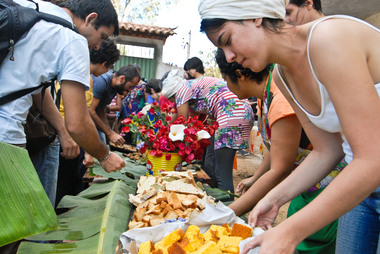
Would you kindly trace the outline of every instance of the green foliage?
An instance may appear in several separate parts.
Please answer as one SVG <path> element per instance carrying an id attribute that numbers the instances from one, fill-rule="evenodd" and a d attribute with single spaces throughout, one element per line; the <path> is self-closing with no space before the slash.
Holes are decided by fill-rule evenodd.
<path id="1" fill-rule="evenodd" d="M 1 202 L 0 207 L 0 246 L 13 242 L 17 240 L 49 230 L 58 228 L 58 222 L 53 208 L 42 186 L 37 174 L 26 150 L 21 148 L 0 142 L 0 198 Z"/>
<path id="2" fill-rule="evenodd" d="M 146 171 L 146 166 L 138 165 L 127 159 L 125 168 L 115 173 L 107 173 L 97 163 L 93 168 L 93 172 L 106 178 L 106 181 L 93 183 L 90 187 L 76 196 L 65 196 L 58 205 L 58 208 L 68 208 L 69 211 L 58 216 L 59 223 L 62 228 L 28 238 L 27 241 L 23 241 L 19 247 L 18 254 L 35 253 L 74 253 L 79 254 L 98 253 L 114 253 L 120 236 L 122 232 L 126 231 L 132 206 L 128 199 L 128 194 L 136 194 L 137 182 L 141 175 L 145 175 Z M 58 243 L 52 243 L 52 241 L 58 241 Z"/>
<path id="3" fill-rule="evenodd" d="M 119 16 L 119 20 L 123 22 L 130 22 L 138 24 L 153 25 L 156 21 L 158 14 L 162 9 L 167 7 L 168 5 L 175 4 L 179 1 L 177 0 L 137 0 L 133 1 L 127 0 L 112 0 L 114 6 Z"/>
<path id="4" fill-rule="evenodd" d="M 209 76 L 213 77 L 222 78 L 219 68 L 215 60 L 216 48 L 210 52 L 206 52 L 206 53 L 202 51 L 199 52 L 199 56 L 203 63 L 205 67 L 205 76 Z"/>

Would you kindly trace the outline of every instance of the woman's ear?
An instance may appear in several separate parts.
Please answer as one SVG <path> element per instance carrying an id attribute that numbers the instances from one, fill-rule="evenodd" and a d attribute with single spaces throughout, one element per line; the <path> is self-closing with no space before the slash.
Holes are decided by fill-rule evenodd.
<path id="1" fill-rule="evenodd" d="M 258 18 L 253 20 L 255 24 L 257 27 L 261 26 L 262 22 L 262 18 Z"/>
<path id="2" fill-rule="evenodd" d="M 237 77 L 238 78 L 244 81 L 245 80 L 245 76 L 241 73 L 241 69 L 240 71 L 239 69 L 235 71 L 235 73 Z"/>

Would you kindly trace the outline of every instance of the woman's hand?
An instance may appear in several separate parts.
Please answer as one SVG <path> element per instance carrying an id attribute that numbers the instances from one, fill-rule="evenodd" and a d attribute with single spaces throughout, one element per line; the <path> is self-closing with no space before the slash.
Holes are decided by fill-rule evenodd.
<path id="1" fill-rule="evenodd" d="M 241 181 L 238 185 L 236 189 L 236 193 L 239 195 L 241 195 L 245 193 L 252 185 L 254 183 L 254 179 L 253 176 L 248 178 L 247 178 Z"/>
<path id="2" fill-rule="evenodd" d="M 247 243 L 241 253 L 246 254 L 250 251 L 249 250 L 260 246 L 259 254 L 273 253 L 284 254 L 293 254 L 298 243 L 291 239 L 292 234 L 288 234 L 282 231 L 280 227 L 273 228 L 256 237 L 251 241 Z"/>
<path id="3" fill-rule="evenodd" d="M 273 202 L 269 202 L 271 201 L 269 199 L 264 197 L 261 201 L 259 201 L 250 214 L 248 218 L 248 222 L 252 227 L 253 228 L 257 226 L 261 227 L 265 230 L 272 228 L 272 225 L 277 215 L 279 210 L 279 206 Z"/>

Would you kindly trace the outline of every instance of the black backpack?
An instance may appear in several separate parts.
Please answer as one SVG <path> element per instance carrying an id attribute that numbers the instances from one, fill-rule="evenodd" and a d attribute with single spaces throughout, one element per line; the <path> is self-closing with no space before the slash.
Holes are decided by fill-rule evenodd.
<path id="1" fill-rule="evenodd" d="M 12 0 L 0 0 L 0 66 L 3 61 L 14 61 L 14 46 L 22 35 L 26 34 L 38 21 L 43 20 L 64 26 L 78 32 L 77 28 L 70 22 L 64 19 L 47 13 L 39 12 L 39 8 L 38 4 L 31 0 L 27 0 L 37 5 L 35 9 L 22 6 L 16 3 Z M 42 83 L 39 86 L 21 90 L 14 92 L 0 98 L 0 106 L 34 91 L 42 87 L 49 87 L 53 82 L 49 81 L 48 82 Z M 10 57 L 6 59 L 9 53 L 10 51 Z"/>

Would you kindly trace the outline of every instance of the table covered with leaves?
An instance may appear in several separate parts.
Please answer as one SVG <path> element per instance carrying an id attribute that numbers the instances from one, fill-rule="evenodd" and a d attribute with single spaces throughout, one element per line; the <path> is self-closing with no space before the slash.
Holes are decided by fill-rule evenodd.
<path id="1" fill-rule="evenodd" d="M 58 216 L 60 229 L 53 230 L 24 239 L 21 244 L 18 250 L 17 254 L 44 253 L 114 253 L 117 246 L 120 235 L 127 230 L 128 222 L 130 218 L 133 206 L 128 199 L 130 194 L 135 194 L 138 180 L 141 176 L 146 174 L 146 165 L 129 159 L 125 157 L 126 167 L 117 172 L 109 173 L 105 172 L 98 163 L 93 169 L 93 173 L 102 177 L 104 181 L 96 181 L 87 189 L 76 196 L 65 196 L 58 205 L 58 208 L 66 208 L 70 210 Z M 207 194 L 213 196 L 216 201 L 230 198 L 228 194 L 220 190 L 205 186 L 205 190 Z"/>

